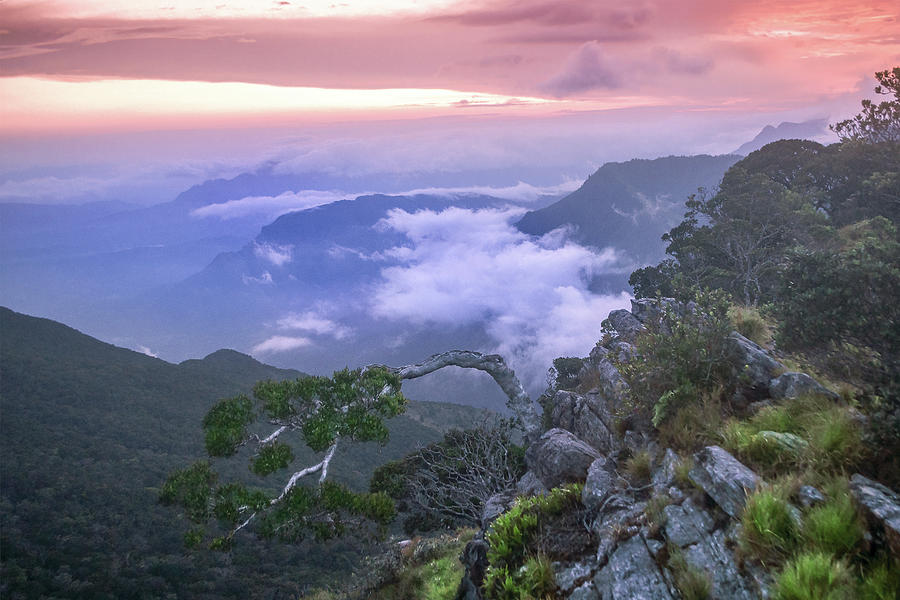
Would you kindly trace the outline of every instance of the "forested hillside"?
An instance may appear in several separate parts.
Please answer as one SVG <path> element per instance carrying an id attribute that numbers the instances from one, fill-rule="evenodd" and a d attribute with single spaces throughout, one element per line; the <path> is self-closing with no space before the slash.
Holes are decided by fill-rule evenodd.
<path id="1" fill-rule="evenodd" d="M 201 417 L 218 398 L 249 390 L 257 380 L 295 378 L 299 372 L 273 368 L 229 349 L 176 365 L 97 341 L 61 324 L 0 309 L 0 352 L 2 419 L 0 426 L 0 451 L 2 455 L 2 586 L 0 596 L 11 598 L 67 597 L 72 598 L 210 598 L 294 598 L 305 585 L 325 577 L 331 568 L 346 568 L 355 555 L 353 544 L 347 543 L 311 553 L 308 546 L 268 545 L 248 539 L 231 555 L 186 553 L 182 540 L 183 527 L 173 520 L 175 515 L 157 505 L 158 489 L 169 471 L 192 461 L 202 450 Z M 385 446 L 371 443 L 347 451 L 333 470 L 335 479 L 358 489 L 364 488 L 375 466 L 413 450 L 417 444 L 438 440 L 444 427 L 477 422 L 483 413 L 464 407 L 414 403 L 408 413 L 390 422 L 391 441 Z M 255 482 L 244 461 L 225 472 Z"/>

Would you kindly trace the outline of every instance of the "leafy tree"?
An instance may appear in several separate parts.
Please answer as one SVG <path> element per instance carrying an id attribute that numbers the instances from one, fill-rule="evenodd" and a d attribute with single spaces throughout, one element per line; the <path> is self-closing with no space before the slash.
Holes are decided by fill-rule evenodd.
<path id="1" fill-rule="evenodd" d="M 900 142 L 900 67 L 895 67 L 889 70 L 880 71 L 875 74 L 878 84 L 875 88 L 875 93 L 882 95 L 891 96 L 893 98 L 876 104 L 868 99 L 862 100 L 862 112 L 851 118 L 840 122 L 832 126 L 832 130 L 839 136 L 842 141 L 852 141 L 872 143 L 885 142 Z"/>
<path id="2" fill-rule="evenodd" d="M 241 482 L 218 483 L 218 476 L 209 463 L 203 461 L 170 474 L 161 491 L 160 502 L 182 506 L 187 517 L 199 525 L 185 535 L 186 544 L 194 546 L 206 541 L 211 533 L 220 533 L 209 541 L 210 547 L 220 549 L 230 545 L 235 534 L 256 519 L 262 536 L 296 540 L 311 534 L 318 539 L 327 539 L 342 534 L 348 523 L 372 522 L 383 526 L 394 517 L 393 502 L 385 494 L 356 494 L 337 484 L 326 481 L 329 465 L 340 441 L 386 441 L 388 433 L 384 420 L 401 414 L 407 402 L 400 391 L 400 377 L 381 366 L 363 369 L 337 371 L 331 377 L 309 376 L 290 381 L 262 381 L 255 386 L 252 398 L 242 395 L 222 400 L 212 407 L 203 421 L 206 450 L 210 457 L 232 457 L 244 446 L 252 446 L 254 451 L 249 469 L 264 477 L 289 466 L 294 459 L 291 447 L 280 439 L 293 432 L 313 451 L 326 453 L 319 463 L 294 471 L 277 496 L 248 488 Z M 262 416 L 277 428 L 264 437 L 252 431 L 251 427 Z M 313 486 L 300 485 L 302 478 L 319 474 L 317 484 Z"/>

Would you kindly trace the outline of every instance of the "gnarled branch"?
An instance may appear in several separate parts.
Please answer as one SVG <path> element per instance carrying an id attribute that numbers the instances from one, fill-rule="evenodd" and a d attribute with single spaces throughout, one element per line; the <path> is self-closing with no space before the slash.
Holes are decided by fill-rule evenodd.
<path id="1" fill-rule="evenodd" d="M 514 372 L 500 355 L 495 354 L 487 355 L 477 352 L 465 350 L 452 350 L 442 353 L 433 355 L 422 363 L 397 367 L 381 365 L 371 365 L 365 368 L 382 367 L 399 376 L 401 380 L 418 378 L 448 366 L 477 369 L 488 373 L 508 397 L 507 405 L 516 417 L 518 424 L 528 436 L 535 434 L 540 430 L 541 422 L 536 412 L 532 401 L 526 392 Z"/>

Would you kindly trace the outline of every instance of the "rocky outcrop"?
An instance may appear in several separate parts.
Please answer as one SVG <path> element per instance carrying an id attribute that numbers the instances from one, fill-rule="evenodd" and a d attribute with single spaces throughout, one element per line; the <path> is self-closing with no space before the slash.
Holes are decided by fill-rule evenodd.
<path id="1" fill-rule="evenodd" d="M 757 390 L 760 394 L 767 395 L 770 381 L 780 372 L 785 370 L 784 366 L 769 355 L 765 349 L 737 332 L 732 332 L 728 337 L 730 349 L 734 352 L 735 365 L 739 378 L 745 386 Z"/>
<path id="2" fill-rule="evenodd" d="M 588 470 L 584 487 L 582 491 L 582 503 L 591 510 L 597 510 L 616 489 L 616 475 L 614 463 L 606 458 L 601 457 L 593 461 Z"/>
<path id="3" fill-rule="evenodd" d="M 690 479 L 710 496 L 726 514 L 736 519 L 740 517 L 748 494 L 758 486 L 761 480 L 754 472 L 741 463 L 725 450 L 717 446 L 709 446 L 694 455 L 694 465 L 689 474 Z"/>
<path id="4" fill-rule="evenodd" d="M 604 600 L 624 599 L 641 600 L 661 600 L 675 598 L 659 567 L 650 553 L 642 537 L 637 535 L 619 545 L 604 568 L 599 571 L 592 581 L 597 594 L 595 597 Z"/>
<path id="5" fill-rule="evenodd" d="M 854 474 L 850 481 L 850 488 L 856 500 L 861 507 L 871 527 L 879 534 L 883 536 L 887 546 L 896 559 L 900 559 L 900 494 L 883 485 L 869 479 L 860 474 Z"/>
<path id="6" fill-rule="evenodd" d="M 798 372 L 786 372 L 770 380 L 768 388 L 770 396 L 774 399 L 779 400 L 796 398 L 802 396 L 822 396 L 836 400 L 840 397 L 823 386 L 807 374 Z"/>
<path id="7" fill-rule="evenodd" d="M 609 313 L 608 320 L 609 324 L 614 328 L 620 339 L 631 344 L 634 343 L 639 333 L 645 330 L 644 326 L 630 311 L 623 309 L 619 309 Z"/>
<path id="8" fill-rule="evenodd" d="M 545 403 L 545 410 L 549 409 L 551 426 L 568 431 L 600 452 L 606 454 L 616 449 L 618 445 L 612 429 L 614 418 L 610 411 L 609 403 L 596 391 L 583 395 L 568 391 L 557 391 L 549 401 Z"/>
<path id="9" fill-rule="evenodd" d="M 599 452 L 578 438 L 570 432 L 559 428 L 555 428 L 546 432 L 535 442 L 530 445 L 526 452 L 526 463 L 530 471 L 549 489 L 570 482 L 583 481 L 592 462 L 601 456 Z"/>

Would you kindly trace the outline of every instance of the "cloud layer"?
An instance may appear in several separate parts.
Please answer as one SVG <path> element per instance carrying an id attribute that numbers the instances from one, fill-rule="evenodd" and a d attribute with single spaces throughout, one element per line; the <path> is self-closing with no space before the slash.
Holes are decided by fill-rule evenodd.
<path id="1" fill-rule="evenodd" d="M 556 231 L 536 240 L 517 231 L 510 223 L 523 213 L 520 209 L 496 210 L 473 210 L 453 208 L 441 212 L 423 211 L 412 213 L 394 209 L 383 221 L 383 226 L 404 234 L 410 243 L 386 253 L 399 263 L 382 270 L 383 279 L 374 290 L 371 312 L 377 317 L 390 320 L 451 327 L 483 323 L 496 345 L 485 350 L 501 352 L 531 385 L 539 385 L 552 359 L 558 356 L 586 356 L 599 337 L 600 324 L 610 310 L 628 305 L 628 294 L 604 296 L 591 293 L 587 287 L 592 276 L 623 269 L 615 250 L 606 249 L 598 253 L 568 241 L 564 231 Z"/>

